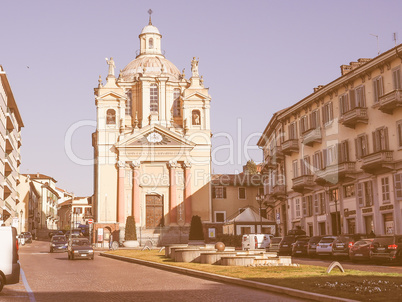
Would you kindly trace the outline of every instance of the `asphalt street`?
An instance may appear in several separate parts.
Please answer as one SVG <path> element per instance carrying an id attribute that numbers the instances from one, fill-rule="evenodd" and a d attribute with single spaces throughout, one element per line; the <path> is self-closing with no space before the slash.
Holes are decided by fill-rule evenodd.
<path id="1" fill-rule="evenodd" d="M 239 286 L 225 284 L 213 281 L 188 276 L 157 269 L 98 256 L 98 251 L 94 260 L 68 260 L 66 253 L 49 253 L 49 242 L 41 241 L 35 241 L 20 248 L 20 262 L 23 273 L 19 284 L 5 286 L 0 295 L 0 301 L 28 301 L 32 302 L 53 301 L 201 301 L 301 301 L 294 298 Z"/>

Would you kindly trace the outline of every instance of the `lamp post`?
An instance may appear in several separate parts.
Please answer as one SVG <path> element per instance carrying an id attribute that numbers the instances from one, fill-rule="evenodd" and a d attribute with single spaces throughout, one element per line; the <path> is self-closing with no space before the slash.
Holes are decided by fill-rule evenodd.
<path id="1" fill-rule="evenodd" d="M 337 202 L 338 200 L 338 193 L 337 189 L 333 189 L 335 190 L 332 190 L 332 195 L 335 205 L 335 214 L 336 230 L 336 234 L 334 235 L 339 235 L 338 216 Z"/>
<path id="2" fill-rule="evenodd" d="M 260 231 L 262 234 L 262 217 L 261 212 L 262 204 L 265 198 L 265 195 L 263 194 L 257 194 L 256 196 L 256 200 L 259 206 L 260 225 Z"/>

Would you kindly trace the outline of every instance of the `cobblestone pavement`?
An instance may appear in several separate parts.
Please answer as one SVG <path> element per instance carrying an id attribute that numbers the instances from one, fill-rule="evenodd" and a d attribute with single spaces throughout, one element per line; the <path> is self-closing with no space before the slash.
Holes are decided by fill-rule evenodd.
<path id="1" fill-rule="evenodd" d="M 67 260 L 67 253 L 49 253 L 49 242 L 35 240 L 32 244 L 28 244 L 20 248 L 20 260 L 22 269 L 25 274 L 28 287 L 24 286 L 22 277 L 19 284 L 5 286 L 0 295 L 0 302 L 28 301 L 32 302 L 51 301 L 164 301 L 284 301 L 301 301 L 290 297 L 282 296 L 262 291 L 205 280 L 134 264 L 98 256 L 98 251 L 94 260 Z M 30 287 L 32 293 L 28 292 Z"/>

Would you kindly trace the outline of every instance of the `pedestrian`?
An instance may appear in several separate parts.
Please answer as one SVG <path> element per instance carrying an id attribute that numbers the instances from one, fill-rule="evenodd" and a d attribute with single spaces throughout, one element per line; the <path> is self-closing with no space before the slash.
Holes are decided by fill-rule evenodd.
<path id="1" fill-rule="evenodd" d="M 109 250 L 113 249 L 112 248 L 113 240 L 113 236 L 111 233 L 109 241 Z"/>

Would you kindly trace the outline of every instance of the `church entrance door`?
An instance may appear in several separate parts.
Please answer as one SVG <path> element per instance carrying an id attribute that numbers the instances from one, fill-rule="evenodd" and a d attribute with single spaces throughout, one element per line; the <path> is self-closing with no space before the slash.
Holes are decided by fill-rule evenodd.
<path id="1" fill-rule="evenodd" d="M 162 196 L 158 195 L 146 195 L 146 228 L 154 228 L 163 226 L 163 201 Z"/>

